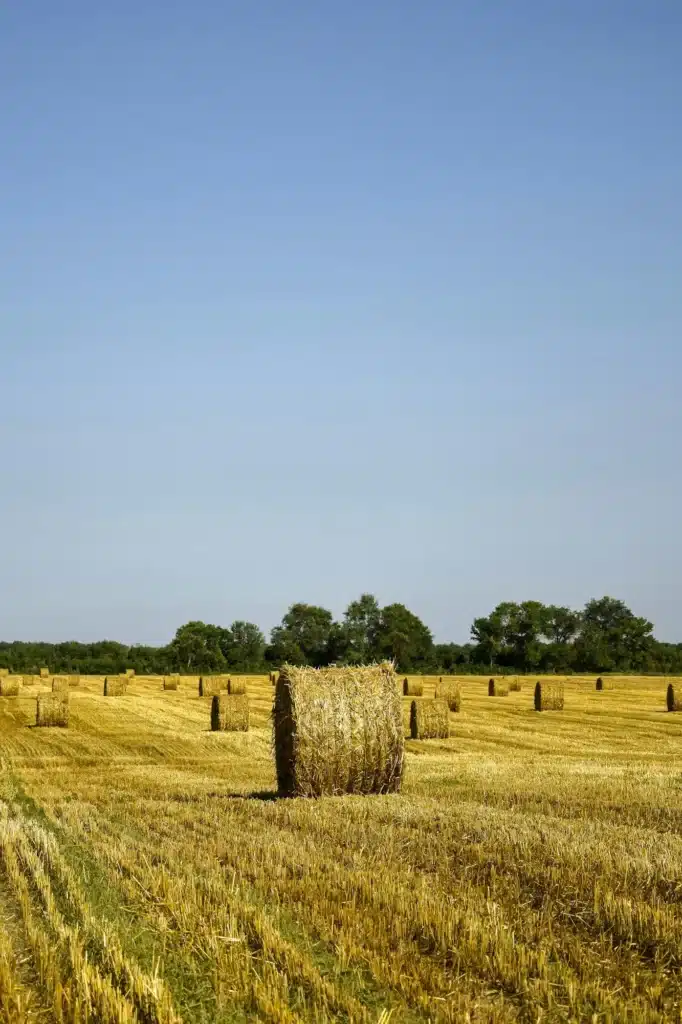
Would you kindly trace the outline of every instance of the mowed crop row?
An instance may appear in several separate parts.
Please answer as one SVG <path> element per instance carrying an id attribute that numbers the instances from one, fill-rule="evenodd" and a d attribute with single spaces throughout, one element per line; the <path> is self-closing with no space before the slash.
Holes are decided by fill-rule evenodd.
<path id="1" fill-rule="evenodd" d="M 449 738 L 406 741 L 406 773 L 400 795 L 278 800 L 271 744 L 272 686 L 266 677 L 249 677 L 250 730 L 243 733 L 210 732 L 210 699 L 198 697 L 197 680 L 181 680 L 177 691 L 163 691 L 160 679 L 136 678 L 116 701 L 102 696 L 102 678 L 84 678 L 70 696 L 69 729 L 32 729 L 38 685 L 0 701 L 0 1020 L 4 1021 L 344 1021 L 666 1021 L 675 1019 L 682 999 L 682 912 L 678 895 L 682 887 L 682 716 L 666 713 L 666 680 L 611 678 L 608 689 L 596 693 L 594 679 L 566 679 L 564 711 L 543 715 L 533 711 L 533 677 L 502 699 L 488 697 L 488 678 L 459 678 L 460 710 L 449 714 Z M 425 678 L 422 699 L 432 699 L 438 679 Z M 401 698 L 407 736 L 412 697 Z"/>

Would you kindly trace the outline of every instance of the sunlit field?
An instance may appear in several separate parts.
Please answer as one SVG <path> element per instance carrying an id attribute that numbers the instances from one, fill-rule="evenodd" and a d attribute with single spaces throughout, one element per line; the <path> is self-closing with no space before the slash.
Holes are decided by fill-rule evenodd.
<path id="1" fill-rule="evenodd" d="M 249 733 L 211 733 L 209 699 L 197 696 L 197 679 L 183 678 L 177 692 L 163 692 L 160 679 L 133 679 L 125 697 L 102 697 L 102 678 L 89 677 L 70 693 L 70 728 L 34 728 L 36 695 L 49 687 L 35 682 L 16 697 L 0 697 L 0 1021 L 280 1022 L 665 1021 L 682 1020 L 682 715 L 665 712 L 666 679 L 611 678 L 605 692 L 596 692 L 594 679 L 568 679 L 563 712 L 534 712 L 532 678 L 506 697 L 487 697 L 487 678 L 462 677 L 462 712 L 450 714 L 450 739 L 406 742 L 407 768 L 401 795 L 277 800 L 270 723 L 273 689 L 265 677 L 248 677 L 252 724 Z M 426 678 L 424 694 L 432 697 L 436 679 Z M 411 699 L 403 698 L 406 727 Z"/>

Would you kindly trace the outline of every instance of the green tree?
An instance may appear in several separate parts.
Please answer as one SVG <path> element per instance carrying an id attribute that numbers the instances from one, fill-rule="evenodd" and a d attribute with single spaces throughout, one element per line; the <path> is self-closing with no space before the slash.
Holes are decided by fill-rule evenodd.
<path id="1" fill-rule="evenodd" d="M 589 671 L 603 671 L 644 669 L 648 664 L 655 650 L 655 642 L 652 635 L 653 624 L 644 618 L 638 617 L 620 600 L 606 596 L 587 602 L 581 618 L 581 630 L 576 642 L 576 654 L 579 668 Z"/>
<path id="2" fill-rule="evenodd" d="M 514 630 L 519 614 L 519 606 L 514 602 L 501 602 L 489 616 L 475 619 L 471 628 L 471 636 L 477 647 L 475 660 L 487 664 L 491 668 L 496 664 L 503 664 L 507 658 L 513 658 L 514 646 Z"/>
<path id="3" fill-rule="evenodd" d="M 238 672 L 255 672 L 262 668 L 264 662 L 265 638 L 258 626 L 249 622 L 237 620 L 225 631 L 221 643 L 221 649 L 228 666 Z"/>
<path id="4" fill-rule="evenodd" d="M 394 659 L 398 670 L 402 672 L 417 671 L 428 666 L 429 662 L 433 655 L 433 638 L 430 630 L 419 618 L 402 604 L 394 603 L 382 609 L 376 637 L 376 653 L 379 658 Z"/>
<path id="5" fill-rule="evenodd" d="M 324 608 L 303 603 L 293 604 L 284 616 L 281 624 L 272 630 L 270 647 L 268 651 L 268 661 L 275 663 L 291 662 L 291 664 L 319 666 L 329 664 L 329 642 L 332 634 L 333 618 L 332 613 Z"/>
<path id="6" fill-rule="evenodd" d="M 169 648 L 172 665 L 187 673 L 220 672 L 225 670 L 226 662 L 221 647 L 225 631 L 219 627 L 198 621 L 192 621 L 178 628 Z"/>
<path id="7" fill-rule="evenodd" d="M 345 611 L 343 627 L 346 645 L 345 658 L 349 663 L 364 664 L 375 660 L 377 653 L 377 641 L 381 620 L 381 610 L 375 597 L 370 594 L 362 594 L 359 599 L 350 603 Z"/>

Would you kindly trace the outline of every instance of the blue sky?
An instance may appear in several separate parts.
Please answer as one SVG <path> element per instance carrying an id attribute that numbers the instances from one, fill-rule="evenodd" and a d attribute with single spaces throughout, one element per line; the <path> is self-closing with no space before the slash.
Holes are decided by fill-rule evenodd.
<path id="1" fill-rule="evenodd" d="M 268 630 L 296 599 L 323 604 L 337 613 L 363 591 L 406 604 L 430 625 L 438 640 L 466 640 L 471 620 L 503 600 L 537 599 L 580 606 L 591 597 L 611 593 L 654 621 L 658 638 L 682 641 L 682 401 L 682 134 L 682 5 L 668 2 L 337 2 L 86 3 L 27 0 L 0 13 L 0 372 L 0 636 L 4 639 L 119 639 L 126 642 L 166 642 L 182 621 L 250 619 Z"/>

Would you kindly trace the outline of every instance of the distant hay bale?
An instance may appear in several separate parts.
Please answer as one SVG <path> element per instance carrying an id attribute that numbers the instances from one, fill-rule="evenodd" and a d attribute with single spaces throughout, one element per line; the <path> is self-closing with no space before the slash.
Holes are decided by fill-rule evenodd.
<path id="1" fill-rule="evenodd" d="M 613 690 L 613 682 L 609 678 L 603 679 L 602 677 L 598 677 L 596 681 L 595 686 L 596 691 Z"/>
<path id="2" fill-rule="evenodd" d="M 68 687 L 73 688 L 80 686 L 80 675 L 73 674 L 68 676 Z"/>
<path id="3" fill-rule="evenodd" d="M 6 676 L 10 674 L 10 669 L 8 668 L 0 668 L 0 677 Z"/>
<path id="4" fill-rule="evenodd" d="M 509 685 L 505 682 L 496 681 L 495 679 L 491 678 L 488 683 L 488 695 L 495 697 L 507 696 L 509 692 Z"/>
<path id="5" fill-rule="evenodd" d="M 449 732 L 448 702 L 443 699 L 412 700 L 410 712 L 410 734 L 412 739 L 448 738 Z"/>
<path id="6" fill-rule="evenodd" d="M 163 681 L 163 690 L 175 691 L 178 689 L 179 681 L 179 677 L 176 675 L 172 675 L 168 676 L 164 676 Z"/>
<path id="7" fill-rule="evenodd" d="M 560 711 L 564 709 L 564 686 L 563 682 L 543 682 L 537 681 L 534 693 L 534 706 L 536 711 L 556 710 Z"/>
<path id="8" fill-rule="evenodd" d="M 103 696 L 118 696 L 125 695 L 127 691 L 127 676 L 114 675 L 112 676 L 107 676 L 104 681 Z"/>
<path id="9" fill-rule="evenodd" d="M 69 700 L 68 693 L 49 693 L 38 695 L 36 703 L 36 726 L 69 727 Z"/>
<path id="10" fill-rule="evenodd" d="M 49 674 L 49 669 L 46 667 L 41 667 L 39 670 L 39 674 L 41 679 L 49 678 L 50 672 Z"/>
<path id="11" fill-rule="evenodd" d="M 65 676 L 54 676 L 52 680 L 52 693 L 61 693 L 69 691 L 69 679 Z"/>
<path id="12" fill-rule="evenodd" d="M 211 730 L 216 731 L 249 731 L 249 697 L 244 693 L 235 694 L 227 693 L 220 693 L 212 696 L 211 713 Z"/>
<path id="13" fill-rule="evenodd" d="M 461 692 L 459 683 L 451 679 L 446 679 L 444 682 L 442 677 L 439 677 L 439 681 L 435 690 L 435 698 L 445 700 L 451 712 L 459 712 L 461 707 Z"/>
<path id="14" fill-rule="evenodd" d="M 24 687 L 33 685 L 39 681 L 39 677 L 37 677 L 31 674 L 24 674 L 23 677 L 17 677 L 23 679 L 23 685 Z"/>
<path id="15" fill-rule="evenodd" d="M 519 678 L 515 678 L 510 681 L 509 686 L 509 692 L 520 692 L 522 687 L 521 686 L 521 682 L 517 679 Z"/>
<path id="16" fill-rule="evenodd" d="M 404 742 L 401 700 L 394 668 L 389 662 L 377 665 L 317 669 L 285 665 L 278 675 L 273 712 L 273 734 L 279 794 L 291 796 L 317 796 L 345 794 L 393 793 L 400 791 L 404 761 Z"/>
<path id="17" fill-rule="evenodd" d="M 420 680 L 409 680 L 406 676 L 403 681 L 403 695 L 407 696 L 420 697 L 423 695 L 423 682 Z"/>
<path id="18" fill-rule="evenodd" d="M 237 695 L 246 694 L 247 690 L 245 678 L 228 678 L 228 694 Z"/>
<path id="19" fill-rule="evenodd" d="M 222 692 L 226 692 L 228 684 L 228 677 L 224 675 L 206 675 L 199 678 L 199 696 L 213 696 Z"/>
<path id="20" fill-rule="evenodd" d="M 22 682 L 22 676 L 8 676 L 0 676 L 0 696 L 18 696 Z"/>
<path id="21" fill-rule="evenodd" d="M 135 669 L 131 668 L 127 668 L 125 671 L 125 675 L 130 678 L 130 677 L 135 676 Z"/>
<path id="22" fill-rule="evenodd" d="M 682 711 L 682 689 L 678 686 L 669 683 L 667 689 L 666 698 L 667 710 L 670 712 L 675 712 Z"/>

